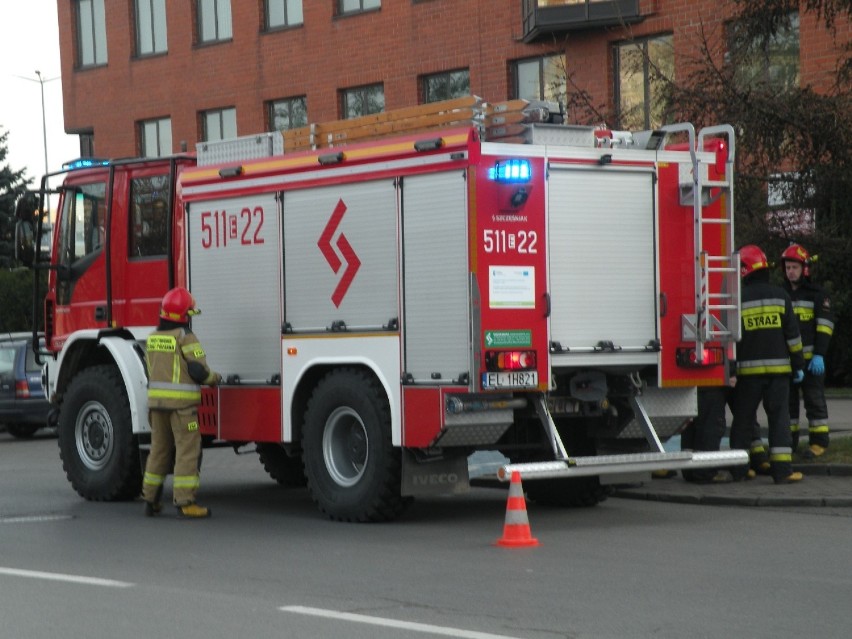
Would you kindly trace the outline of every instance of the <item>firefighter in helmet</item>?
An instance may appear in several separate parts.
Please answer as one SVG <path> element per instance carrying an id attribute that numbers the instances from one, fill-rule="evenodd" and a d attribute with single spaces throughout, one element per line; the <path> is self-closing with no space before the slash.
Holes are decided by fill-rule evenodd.
<path id="1" fill-rule="evenodd" d="M 815 458 L 823 455 L 829 444 L 829 432 L 828 415 L 824 389 L 825 379 L 825 365 L 824 360 L 834 329 L 834 321 L 830 298 L 822 288 L 810 280 L 810 269 L 814 260 L 805 248 L 798 244 L 792 244 L 782 253 L 781 264 L 784 274 L 784 287 L 792 299 L 794 311 L 798 319 L 803 345 L 803 351 L 807 366 L 801 388 L 801 393 L 808 422 L 808 448 L 803 452 L 804 457 Z M 798 387 L 792 387 L 790 395 L 790 413 L 793 451 L 797 449 L 799 438 L 799 418 L 800 396 Z"/>
<path id="2" fill-rule="evenodd" d="M 803 378 L 804 360 L 802 342 L 790 297 L 781 287 L 769 283 L 770 269 L 765 253 L 756 245 L 746 245 L 740 251 L 742 284 L 741 297 L 742 338 L 738 345 L 737 380 L 733 404 L 730 443 L 732 449 L 749 449 L 758 407 L 762 402 L 768 421 L 770 473 L 776 483 L 790 483 L 802 480 L 802 473 L 792 471 L 792 454 L 789 409 L 790 376 L 800 383 Z M 735 479 L 744 479 L 749 469 L 739 467 L 731 470 Z"/>
<path id="3" fill-rule="evenodd" d="M 148 393 L 149 421 L 151 428 L 151 449 L 146 465 L 143 481 L 143 496 L 146 516 L 158 515 L 162 509 L 161 500 L 165 476 L 174 470 L 173 501 L 181 518 L 203 518 L 210 516 L 210 510 L 195 503 L 199 483 L 199 464 L 201 452 L 201 438 L 198 427 L 198 406 L 201 400 L 201 384 L 214 385 L 221 381 L 221 376 L 208 367 L 204 351 L 196 336 L 190 331 L 190 317 L 198 313 L 193 296 L 184 287 L 170 289 L 163 297 L 158 328 L 147 337 L 146 360 L 148 372 Z"/>

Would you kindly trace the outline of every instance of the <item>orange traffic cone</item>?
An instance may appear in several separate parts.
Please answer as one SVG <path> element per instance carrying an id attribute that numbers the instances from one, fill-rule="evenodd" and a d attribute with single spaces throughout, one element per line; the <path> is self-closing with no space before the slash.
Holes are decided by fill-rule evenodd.
<path id="1" fill-rule="evenodd" d="M 504 547 L 527 547 L 540 545 L 538 539 L 532 537 L 526 509 L 526 505 L 519 471 L 512 471 L 503 535 L 495 544 Z"/>

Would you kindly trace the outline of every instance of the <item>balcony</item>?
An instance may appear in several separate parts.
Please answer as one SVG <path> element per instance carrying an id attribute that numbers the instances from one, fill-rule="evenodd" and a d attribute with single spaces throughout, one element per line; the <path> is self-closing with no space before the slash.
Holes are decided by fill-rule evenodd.
<path id="1" fill-rule="evenodd" d="M 639 22 L 644 18 L 640 13 L 639 0 L 522 0 L 523 22 L 523 40 L 527 43 L 534 42 L 548 36 L 562 34 L 567 32 L 605 27 L 615 27 Z"/>

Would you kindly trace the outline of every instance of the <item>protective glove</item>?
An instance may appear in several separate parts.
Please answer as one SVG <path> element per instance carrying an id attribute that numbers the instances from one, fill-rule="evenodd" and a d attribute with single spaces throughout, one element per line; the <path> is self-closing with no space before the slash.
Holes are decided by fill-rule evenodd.
<path id="1" fill-rule="evenodd" d="M 816 376 L 820 376 L 824 374 L 825 370 L 824 360 L 823 356 L 815 354 L 812 359 L 810 363 L 808 368 L 809 372 Z"/>
<path id="2" fill-rule="evenodd" d="M 796 370 L 794 374 L 793 382 L 794 384 L 798 384 L 802 382 L 804 378 L 804 371 L 802 370 Z"/>

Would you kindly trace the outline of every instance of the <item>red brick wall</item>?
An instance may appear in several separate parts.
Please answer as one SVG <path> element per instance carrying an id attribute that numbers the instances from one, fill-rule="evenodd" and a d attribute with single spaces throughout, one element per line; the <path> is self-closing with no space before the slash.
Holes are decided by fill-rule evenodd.
<path id="1" fill-rule="evenodd" d="M 205 46 L 194 46 L 194 0 L 171 0 L 167 3 L 168 55 L 133 59 L 132 0 L 106 0 L 108 65 L 75 71 L 73 1 L 58 0 L 65 122 L 67 132 L 94 131 L 96 154 L 103 156 L 125 156 L 138 154 L 136 122 L 171 116 L 174 151 L 185 141 L 191 151 L 199 137 L 199 111 L 235 106 L 239 136 L 266 130 L 265 101 L 306 94 L 310 122 L 339 118 L 339 89 L 383 82 L 386 110 L 417 104 L 420 75 L 468 67 L 472 92 L 492 102 L 510 98 L 510 61 L 539 55 L 564 48 L 578 87 L 592 93 L 594 103 L 612 106 L 613 84 L 610 45 L 628 36 L 622 28 L 571 33 L 566 40 L 529 45 L 522 43 L 521 0 L 384 0 L 381 10 L 343 18 L 332 15 L 336 0 L 304 0 L 304 24 L 299 28 L 263 33 L 263 0 L 232 0 L 233 40 Z M 699 31 L 719 24 L 725 10 L 717 0 L 642 0 L 643 22 L 628 29 L 634 37 L 673 32 L 676 62 L 694 52 Z M 837 57 L 831 39 L 813 20 L 802 20 L 802 83 L 823 84 Z M 849 39 L 850 24 L 843 24 L 843 33 Z"/>

